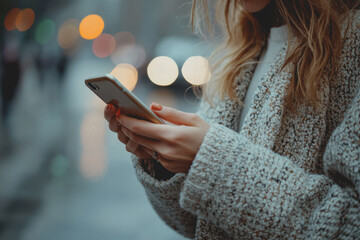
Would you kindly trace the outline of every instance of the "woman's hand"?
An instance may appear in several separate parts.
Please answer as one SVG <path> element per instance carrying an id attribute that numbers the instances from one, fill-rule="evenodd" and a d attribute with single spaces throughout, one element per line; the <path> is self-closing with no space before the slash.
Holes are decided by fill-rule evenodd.
<path id="1" fill-rule="evenodd" d="M 134 154 L 138 157 L 142 159 L 152 159 L 152 156 L 147 153 L 148 152 L 152 152 L 150 151 L 151 150 L 145 151 L 144 147 L 143 147 L 129 139 L 123 132 L 120 125 L 116 118 L 116 116 L 120 116 L 120 109 L 117 109 L 114 105 L 110 104 L 108 104 L 105 109 L 104 111 L 104 115 L 105 119 L 109 122 L 109 126 L 110 130 L 117 133 L 119 141 L 126 145 L 126 150 Z"/>
<path id="2" fill-rule="evenodd" d="M 161 118 L 176 125 L 166 125 L 150 123 L 149 121 L 140 120 L 121 114 L 116 117 L 121 126 L 121 130 L 129 140 L 141 146 L 148 155 L 153 155 L 153 151 L 158 152 L 158 159 L 163 166 L 168 170 L 172 172 L 182 172 L 187 173 L 209 128 L 209 124 L 195 114 L 182 112 L 168 107 L 164 107 L 158 104 L 153 103 L 151 107 L 152 111 Z"/>

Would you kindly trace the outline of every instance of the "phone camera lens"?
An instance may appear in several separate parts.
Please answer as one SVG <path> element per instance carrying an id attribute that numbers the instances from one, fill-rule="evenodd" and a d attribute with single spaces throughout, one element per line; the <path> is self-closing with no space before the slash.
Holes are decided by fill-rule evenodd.
<path id="1" fill-rule="evenodd" d="M 92 90 L 93 89 L 95 91 L 99 89 L 96 85 L 92 83 L 88 83 L 88 84 Z"/>

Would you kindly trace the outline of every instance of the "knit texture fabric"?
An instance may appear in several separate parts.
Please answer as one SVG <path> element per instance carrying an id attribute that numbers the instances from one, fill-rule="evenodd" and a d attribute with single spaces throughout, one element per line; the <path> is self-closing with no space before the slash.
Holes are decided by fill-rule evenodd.
<path id="1" fill-rule="evenodd" d="M 285 90 L 289 83 L 291 66 L 281 71 L 281 67 L 284 61 L 287 45 L 278 53 L 276 61 L 262 79 L 253 99 L 248 115 L 240 132 L 237 130 L 242 106 L 228 98 L 214 106 L 202 101 L 198 114 L 211 125 L 195 158 L 188 174 L 175 174 L 167 180 L 160 180 L 145 171 L 139 159 L 133 157 L 134 166 L 139 180 L 144 186 L 147 195 L 155 210 L 168 225 L 186 237 L 200 239 L 360 239 L 360 20 L 358 11 L 344 39 L 339 71 L 336 76 L 328 84 L 323 83 L 319 96 L 322 106 L 316 109 L 305 105 L 300 106 L 296 114 L 290 112 L 284 106 Z M 238 76 L 235 86 L 238 98 L 243 101 L 255 67 L 252 63 Z"/>

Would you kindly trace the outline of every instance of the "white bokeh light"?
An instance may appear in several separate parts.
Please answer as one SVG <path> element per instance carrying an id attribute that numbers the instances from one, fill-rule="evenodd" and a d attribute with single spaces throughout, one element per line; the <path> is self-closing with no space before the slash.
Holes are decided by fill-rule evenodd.
<path id="1" fill-rule="evenodd" d="M 111 55 L 111 59 L 114 64 L 116 64 L 127 63 L 132 65 L 136 68 L 137 68 L 141 67 L 144 63 L 145 61 L 146 55 L 145 51 L 143 47 L 139 45 L 127 45 L 123 46 L 117 47 L 113 54 Z"/>
<path id="2" fill-rule="evenodd" d="M 161 86 L 167 86 L 172 84 L 177 78 L 179 74 L 179 70 L 177 65 L 176 63 L 172 58 L 164 56 L 160 56 L 155 58 L 149 63 L 147 70 L 148 74 L 148 75 L 151 81 L 155 84 Z"/>
<path id="3" fill-rule="evenodd" d="M 138 73 L 135 67 L 129 64 L 118 64 L 111 72 L 110 74 L 113 76 L 123 85 L 130 91 L 132 91 L 135 87 L 137 83 L 138 77 Z"/>
<path id="4" fill-rule="evenodd" d="M 186 81 L 193 85 L 201 85 L 206 83 L 210 79 L 211 75 L 209 67 L 209 63 L 207 59 L 201 56 L 192 56 L 187 59 L 183 65 L 182 70 L 182 74 Z"/>

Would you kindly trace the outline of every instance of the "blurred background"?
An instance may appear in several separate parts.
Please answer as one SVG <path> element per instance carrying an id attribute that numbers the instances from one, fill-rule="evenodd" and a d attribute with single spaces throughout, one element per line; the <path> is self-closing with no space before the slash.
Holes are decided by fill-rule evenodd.
<path id="1" fill-rule="evenodd" d="M 195 112 L 199 101 L 190 88 L 194 85 L 201 85 L 210 78 L 206 57 L 212 52 L 212 46 L 193 34 L 189 25 L 192 0 L 6 0 L 0 0 L 0 88 L 1 92 L 0 107 L 0 239 L 22 239 L 26 240 L 101 239 L 184 239 L 166 226 L 156 214 L 147 200 L 143 189 L 136 178 L 129 155 L 114 133 L 110 132 L 103 117 L 104 104 L 83 84 L 86 78 L 111 73 L 148 105 L 153 101 L 188 112 Z"/>

